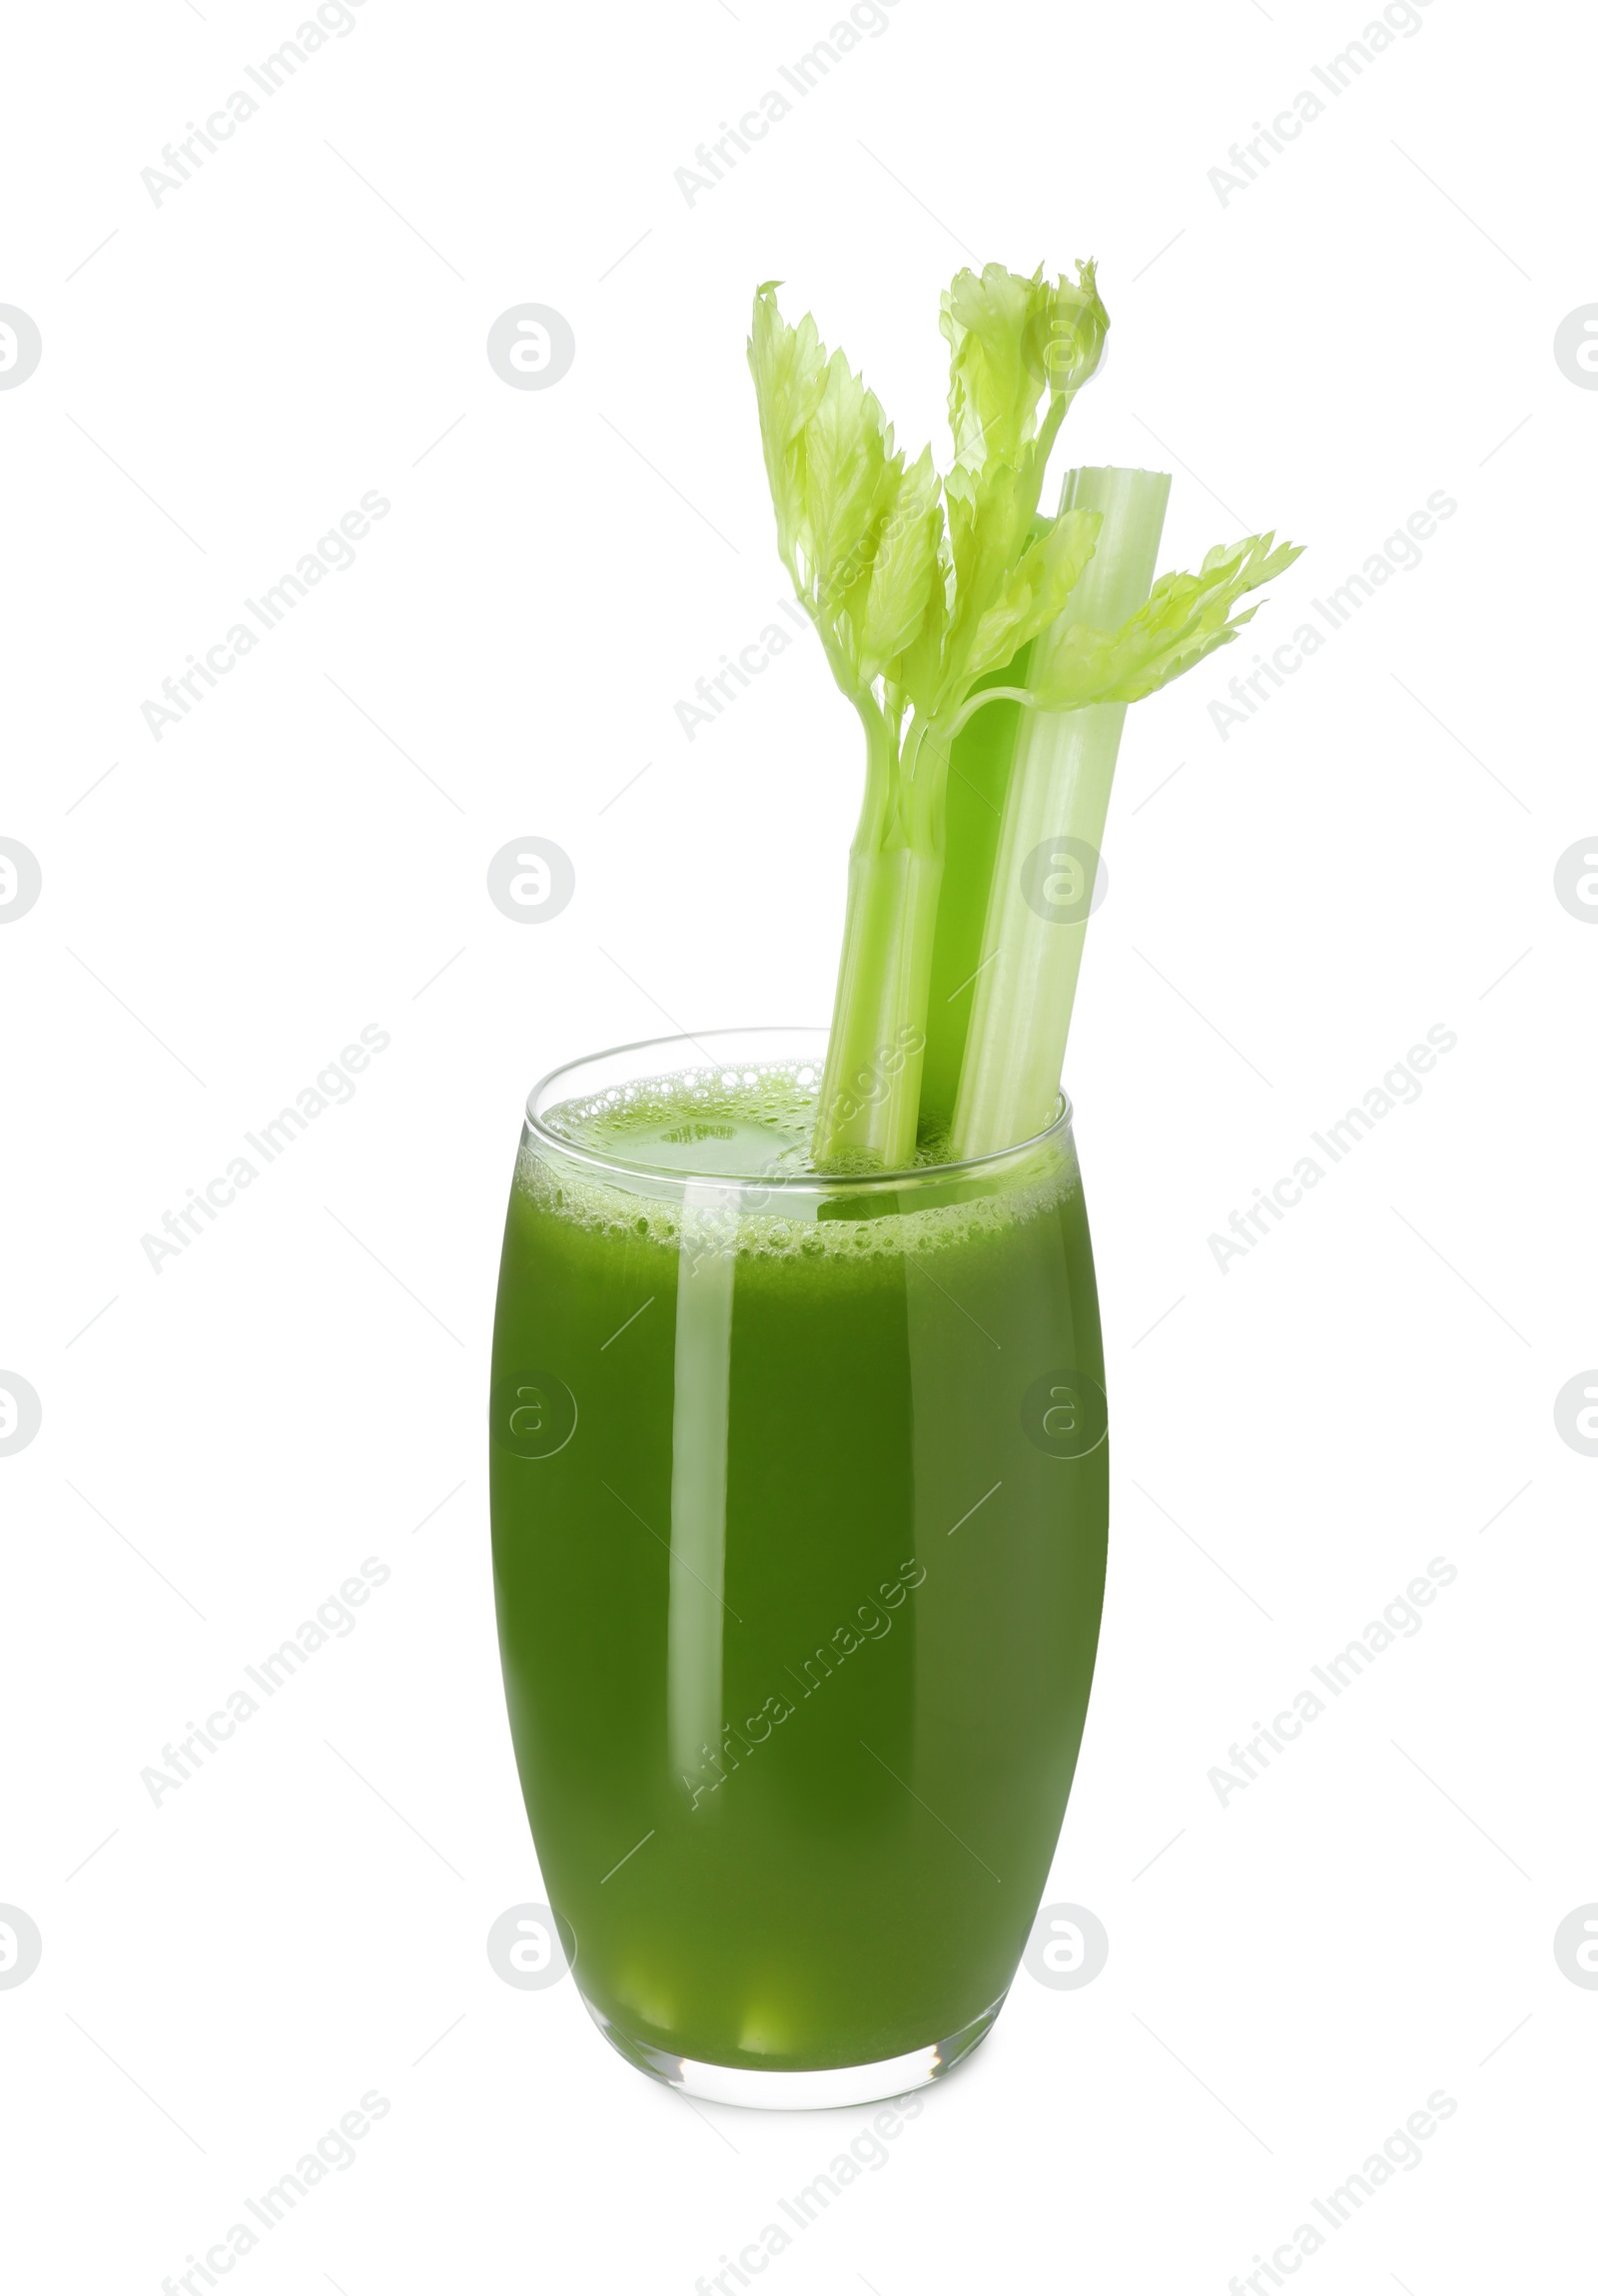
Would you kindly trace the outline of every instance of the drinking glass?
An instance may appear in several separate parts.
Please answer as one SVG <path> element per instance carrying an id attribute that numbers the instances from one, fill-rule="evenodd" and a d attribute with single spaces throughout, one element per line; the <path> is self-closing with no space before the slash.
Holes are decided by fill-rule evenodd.
<path id="1" fill-rule="evenodd" d="M 887 1173 L 819 1174 L 746 1111 L 768 1081 L 791 1096 L 820 1081 L 825 1032 L 760 1029 L 633 1045 L 558 1069 L 531 1094 L 508 1209 L 497 1300 L 490 1407 L 490 1479 L 497 1614 L 510 1732 L 544 1883 L 586 2007 L 628 2061 L 694 2095 L 745 2104 L 834 2106 L 896 2095 L 949 2071 L 992 2026 L 1033 1923 L 1061 1826 L 1085 1722 L 1103 1598 L 1109 1508 L 1104 1371 L 1092 1252 L 1068 1105 L 1038 1138 L 996 1155 Z"/>

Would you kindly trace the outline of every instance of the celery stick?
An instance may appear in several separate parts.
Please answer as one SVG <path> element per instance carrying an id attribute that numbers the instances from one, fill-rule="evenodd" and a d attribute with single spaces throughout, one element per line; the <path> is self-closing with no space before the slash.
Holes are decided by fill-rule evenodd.
<path id="1" fill-rule="evenodd" d="M 939 853 L 898 843 L 882 850 L 859 849 L 851 853 L 845 933 L 834 1019 L 819 1099 L 815 1151 L 817 1162 L 829 1168 L 904 1168 L 914 1161 L 929 972 L 942 862 Z"/>
<path id="2" fill-rule="evenodd" d="M 840 353 L 827 354 L 810 316 L 790 328 L 769 281 L 757 289 L 748 351 L 781 558 L 866 736 L 866 793 L 851 852 L 844 944 L 812 1152 L 819 1168 L 902 1168 L 955 1122 L 966 1141 L 1008 1145 L 1021 1109 L 1043 1107 L 1042 1072 L 1058 1075 L 1081 946 L 1020 947 L 1010 927 L 1037 844 L 1066 821 L 1097 846 L 1124 709 L 1226 644 L 1254 609 L 1231 609 L 1299 553 L 1264 534 L 1209 551 L 1198 573 L 1168 574 L 1148 590 L 1168 480 L 1146 473 L 1080 472 L 1055 520 L 1036 517 L 1046 464 L 1071 400 L 1097 370 L 1109 325 L 1090 262 L 1078 262 L 1076 280 L 1012 274 L 997 264 L 955 275 L 939 323 L 949 347 L 954 465 L 941 477 L 927 448 L 908 465 L 879 402 Z M 1076 713 L 1018 747 L 998 844 L 950 787 L 979 789 L 998 805 L 1012 746 L 1006 720 L 1019 712 Z M 1097 562 L 1102 501 L 1127 530 Z M 993 720 L 979 735 L 966 732 L 981 711 Z M 983 954 L 968 967 L 982 914 Z M 960 1000 L 976 990 L 969 1027 Z"/>
<path id="3" fill-rule="evenodd" d="M 945 800 L 945 859 L 937 915 L 928 997 L 919 1133 L 922 1145 L 946 1142 L 950 1134 L 975 997 L 989 897 L 1013 760 L 1025 712 L 1013 699 L 979 710 L 952 744 Z M 993 685 L 1025 686 L 1031 646 L 978 684 L 978 692 Z"/>
<path id="4" fill-rule="evenodd" d="M 1093 858 L 1100 851 L 1127 703 L 1105 702 L 1065 712 L 1031 711 L 1021 732 L 1003 818 L 952 1137 L 955 1156 L 981 1154 L 1012 1145 L 1043 1129 L 1053 1118 L 1085 937 Z M 1065 481 L 1061 507 L 1097 509 L 1103 518 L 1095 553 L 1059 623 L 1034 644 L 1041 681 L 1068 623 L 1116 629 L 1149 600 L 1171 481 L 1168 474 L 1097 467 L 1072 471 Z M 1087 854 L 1048 849 L 1064 838 L 1089 849 Z"/>
<path id="5" fill-rule="evenodd" d="M 856 706 L 867 736 L 867 790 L 852 852 L 843 956 L 813 1150 L 820 1164 L 894 1168 L 914 1159 L 934 930 L 944 853 L 944 812 L 950 753 L 975 686 L 1054 621 L 1092 552 L 1098 519 L 1085 511 L 1034 527 L 1047 458 L 1073 396 L 1098 366 L 1108 325 L 1090 264 L 1079 264 L 1077 281 L 1013 275 L 996 265 L 958 274 L 943 302 L 942 329 L 951 351 L 950 418 L 958 452 L 954 468 L 940 480 L 926 451 L 908 467 L 879 403 L 840 354 L 827 355 L 811 318 L 790 329 L 767 282 L 757 291 L 749 349 L 781 554 L 820 637 L 836 682 Z"/>

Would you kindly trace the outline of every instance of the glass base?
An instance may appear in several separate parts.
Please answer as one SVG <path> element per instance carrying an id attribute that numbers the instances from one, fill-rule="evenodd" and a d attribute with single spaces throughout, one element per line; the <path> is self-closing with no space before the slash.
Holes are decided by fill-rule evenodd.
<path id="1" fill-rule="evenodd" d="M 685 2095 L 723 2104 L 774 2110 L 832 2109 L 858 2106 L 899 2096 L 944 2077 L 970 2054 L 990 2030 L 1003 2004 L 1003 1995 L 953 2035 L 886 2060 L 818 2069 L 767 2071 L 694 2060 L 672 2054 L 632 2036 L 588 2000 L 583 2001 L 600 2030 L 627 2062 Z"/>

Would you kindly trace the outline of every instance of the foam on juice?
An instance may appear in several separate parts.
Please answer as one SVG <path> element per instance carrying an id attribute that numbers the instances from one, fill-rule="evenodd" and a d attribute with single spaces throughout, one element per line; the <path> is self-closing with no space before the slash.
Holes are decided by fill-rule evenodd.
<path id="1" fill-rule="evenodd" d="M 1053 1207 L 1078 1184 L 1078 1169 L 1069 1132 L 1010 1153 L 974 1171 L 939 1181 L 943 1143 L 924 1142 L 902 1192 L 868 1174 L 818 1173 L 810 1152 L 820 1078 L 813 1063 L 725 1069 L 707 1066 L 641 1080 L 556 1105 L 540 1115 L 541 1132 L 574 1150 L 570 1158 L 528 1129 L 517 1164 L 517 1183 L 543 1211 L 578 1224 L 677 1248 L 686 1236 L 697 1246 L 763 1256 L 856 1260 L 946 1248 L 1012 1227 Z M 606 1173 L 602 1165 L 640 1166 Z"/>

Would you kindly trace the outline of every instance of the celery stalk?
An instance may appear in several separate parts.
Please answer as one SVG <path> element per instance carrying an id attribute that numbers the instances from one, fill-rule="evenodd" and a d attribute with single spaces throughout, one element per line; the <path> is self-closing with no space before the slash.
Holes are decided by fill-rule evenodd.
<path id="1" fill-rule="evenodd" d="M 815 1146 L 816 1161 L 827 1167 L 903 1168 L 915 1158 L 929 973 L 942 863 L 941 855 L 901 843 L 884 850 L 858 849 L 851 854 L 845 932 L 836 1008 L 820 1095 Z"/>
<path id="2" fill-rule="evenodd" d="M 1086 512 L 1034 526 L 1048 456 L 1073 396 L 1098 366 L 1108 324 L 1088 263 L 1075 281 L 1016 276 L 996 265 L 958 274 L 943 302 L 941 325 L 951 353 L 950 418 L 957 445 L 956 466 L 941 480 L 927 450 L 908 466 L 879 403 L 841 354 L 827 355 L 811 318 L 790 329 L 767 282 L 756 293 L 749 352 L 781 552 L 841 689 L 854 703 L 867 734 L 867 789 L 852 852 L 844 949 L 813 1149 L 819 1164 L 891 1168 L 914 1160 L 933 942 L 944 853 L 949 754 L 979 679 L 1009 662 L 1056 617 L 1092 553 L 1098 520 Z"/>
<path id="3" fill-rule="evenodd" d="M 1115 700 L 1063 712 L 1030 711 L 1021 732 L 1003 816 L 952 1134 L 952 1152 L 961 1158 L 1003 1148 L 1045 1128 L 1053 1118 L 1085 939 L 1093 859 L 1100 851 L 1128 703 Z M 1061 507 L 1096 509 L 1102 518 L 1096 550 L 1059 623 L 1034 644 L 1036 671 L 1042 682 L 1070 622 L 1115 629 L 1147 603 L 1171 484 L 1170 475 L 1136 469 L 1088 468 L 1068 473 Z M 1067 839 L 1090 854 L 1048 850 Z"/>
<path id="4" fill-rule="evenodd" d="M 1048 925 L 1024 901 L 1041 842 L 1061 833 L 1099 844 L 1125 705 L 1158 689 L 1230 640 L 1253 610 L 1232 607 L 1299 554 L 1266 534 L 1210 550 L 1197 573 L 1167 574 L 1149 590 L 1169 479 L 1145 472 L 1079 471 L 1053 521 L 1036 515 L 1047 462 L 1071 400 L 1099 367 L 1109 323 L 1090 262 L 1078 262 L 1076 279 L 1016 275 L 995 264 L 957 274 L 942 302 L 941 330 L 949 347 L 953 467 L 940 476 L 927 448 L 909 464 L 878 401 L 840 353 L 827 354 L 810 316 L 790 328 L 767 281 L 756 292 L 748 352 L 781 557 L 867 739 L 866 793 L 851 853 L 844 945 L 812 1152 L 820 1168 L 901 1168 L 954 1121 L 958 1153 L 1006 1145 L 1049 1120 L 1080 960 L 1080 928 Z M 962 797 L 949 807 L 950 773 L 994 803 L 1008 779 L 997 843 Z M 1013 741 L 1005 720 L 1051 712 Z M 984 732 L 960 742 L 980 710 L 995 714 Z M 975 988 L 969 1028 L 955 1008 Z M 983 956 L 968 967 L 982 914 Z"/>
<path id="5" fill-rule="evenodd" d="M 1025 711 L 1017 701 L 1005 700 L 974 714 L 952 745 L 945 797 L 945 860 L 938 907 L 928 1001 L 919 1134 L 922 1144 L 947 1142 L 952 1126 L 982 957 L 987 909 L 1007 791 Z M 978 692 L 992 685 L 1025 686 L 1031 646 L 979 683 Z"/>

